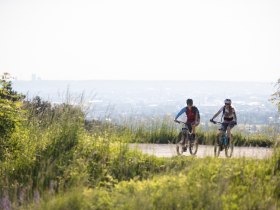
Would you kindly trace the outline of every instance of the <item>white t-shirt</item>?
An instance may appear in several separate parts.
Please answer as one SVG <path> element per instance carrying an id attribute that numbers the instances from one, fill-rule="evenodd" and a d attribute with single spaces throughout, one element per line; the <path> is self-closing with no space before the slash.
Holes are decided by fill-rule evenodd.
<path id="1" fill-rule="evenodd" d="M 218 113 L 220 114 L 224 109 L 224 115 L 223 117 L 225 122 L 228 122 L 233 120 L 236 121 L 236 115 L 235 110 L 232 106 L 231 108 L 226 106 L 225 106 L 221 107 L 221 108 Z"/>

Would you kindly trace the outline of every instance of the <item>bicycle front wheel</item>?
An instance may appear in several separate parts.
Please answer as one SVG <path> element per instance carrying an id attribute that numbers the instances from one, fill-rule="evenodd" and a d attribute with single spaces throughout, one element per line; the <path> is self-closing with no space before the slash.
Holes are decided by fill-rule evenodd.
<path id="1" fill-rule="evenodd" d="M 198 148 L 198 139 L 197 138 L 193 141 L 189 141 L 190 146 L 189 144 L 189 150 L 191 155 L 196 155 Z"/>
<path id="2" fill-rule="evenodd" d="M 186 143 L 184 138 L 182 138 L 181 141 L 178 142 L 176 146 L 176 149 L 177 155 L 182 155 L 184 151 L 185 153 L 187 150 L 187 148 Z"/>
<path id="3" fill-rule="evenodd" d="M 187 151 L 187 147 L 185 145 L 177 143 L 179 144 L 176 145 L 176 149 L 177 155 L 181 155 L 185 152 Z"/>
<path id="4" fill-rule="evenodd" d="M 230 139 L 229 143 L 225 148 L 225 153 L 226 157 L 230 158 L 231 157 L 232 157 L 234 145 L 233 144 L 232 138 L 233 139 L 231 136 L 231 141 Z"/>
<path id="5" fill-rule="evenodd" d="M 214 147 L 214 155 L 215 157 L 219 157 L 221 149 L 221 147 L 219 143 L 220 141 L 221 136 L 219 135 L 218 135 L 215 142 Z"/>

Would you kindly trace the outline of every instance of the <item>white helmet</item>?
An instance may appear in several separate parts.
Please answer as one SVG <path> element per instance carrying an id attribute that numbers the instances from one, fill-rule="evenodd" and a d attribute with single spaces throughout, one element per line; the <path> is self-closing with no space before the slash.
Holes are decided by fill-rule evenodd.
<path id="1" fill-rule="evenodd" d="M 231 99 L 226 99 L 225 98 L 224 103 L 227 104 L 231 105 Z"/>

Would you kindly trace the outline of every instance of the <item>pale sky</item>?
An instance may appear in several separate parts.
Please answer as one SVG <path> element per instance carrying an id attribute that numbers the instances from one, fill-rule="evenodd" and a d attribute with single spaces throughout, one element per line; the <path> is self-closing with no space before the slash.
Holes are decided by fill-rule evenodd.
<path id="1" fill-rule="evenodd" d="M 34 73 L 43 79 L 81 80 L 96 79 L 135 79 L 206 80 L 261 81 L 275 82 L 280 76 L 280 0 L 274 0 L 131 0 L 0 0 L 0 72 L 10 72 L 19 79 L 29 80 Z"/>

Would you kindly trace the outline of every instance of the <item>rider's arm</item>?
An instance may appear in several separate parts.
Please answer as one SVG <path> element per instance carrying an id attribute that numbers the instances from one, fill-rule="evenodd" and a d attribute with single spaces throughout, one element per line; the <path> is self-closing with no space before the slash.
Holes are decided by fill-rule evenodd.
<path id="1" fill-rule="evenodd" d="M 199 112 L 197 108 L 195 119 L 195 122 L 199 122 L 200 118 L 199 120 L 199 113 L 198 115 Z"/>
<path id="2" fill-rule="evenodd" d="M 223 111 L 223 107 L 213 116 L 212 120 L 213 120 Z"/>
<path id="3" fill-rule="evenodd" d="M 177 120 L 182 114 L 186 112 L 186 107 L 182 108 L 184 109 L 180 109 L 182 110 L 176 115 L 175 120 Z"/>
<path id="4" fill-rule="evenodd" d="M 234 107 L 233 110 L 233 122 L 234 120 L 237 124 L 237 118 L 236 113 Z"/>

